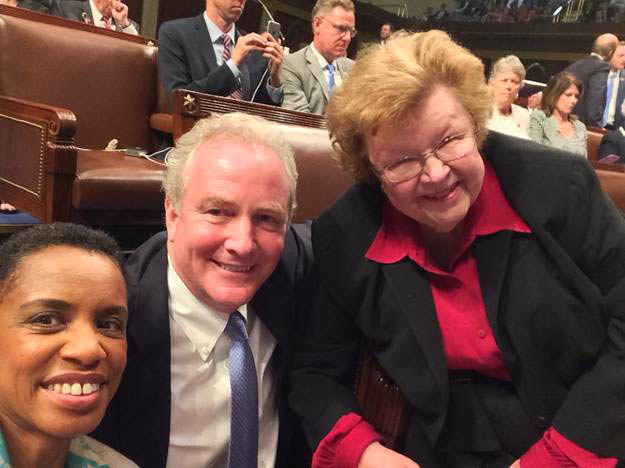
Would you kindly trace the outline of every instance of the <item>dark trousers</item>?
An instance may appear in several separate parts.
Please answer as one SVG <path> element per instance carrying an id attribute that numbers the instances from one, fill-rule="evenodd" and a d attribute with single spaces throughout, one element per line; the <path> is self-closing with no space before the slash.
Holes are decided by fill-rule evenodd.
<path id="1" fill-rule="evenodd" d="M 451 371 L 450 376 L 450 398 L 448 416 L 444 430 L 436 449 L 440 457 L 440 466 L 448 468 L 507 468 L 541 438 L 545 426 L 539 427 L 526 412 L 511 383 L 487 377 L 472 371 Z"/>

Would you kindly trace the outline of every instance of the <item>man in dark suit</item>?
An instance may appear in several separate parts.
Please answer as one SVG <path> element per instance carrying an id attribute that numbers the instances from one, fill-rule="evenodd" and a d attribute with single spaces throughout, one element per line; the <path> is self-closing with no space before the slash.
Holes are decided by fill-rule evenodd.
<path id="1" fill-rule="evenodd" d="M 66 0 L 58 2 L 58 16 L 82 22 L 104 28 L 134 35 L 138 35 L 138 24 L 128 18 L 128 6 L 123 3 L 119 0 L 94 0 L 84 1 Z"/>
<path id="2" fill-rule="evenodd" d="M 159 42 L 158 61 L 159 75 L 168 95 L 175 89 L 182 88 L 205 93 L 270 104 L 280 105 L 282 101 L 281 72 L 283 53 L 281 46 L 270 34 L 245 33 L 234 26 L 243 11 L 245 0 L 206 0 L 206 11 L 196 17 L 180 19 L 164 23 L 160 28 L 158 38 Z"/>
<path id="3" fill-rule="evenodd" d="M 308 226 L 288 227 L 295 206 L 296 170 L 293 155 L 278 131 L 258 117 L 235 113 L 202 121 L 180 139 L 169 161 L 164 183 L 167 232 L 158 234 L 139 247 L 127 261 L 129 284 L 128 362 L 122 383 L 104 419 L 94 435 L 144 467 L 244 467 L 261 466 L 298 467 L 306 464 L 308 448 L 287 405 L 283 386 L 292 344 L 290 335 L 299 289 L 308 287 L 307 275 L 312 261 Z M 241 355 L 248 356 L 246 371 L 254 374 L 241 385 Z M 237 456 L 246 457 L 242 464 L 234 463 Z"/>
<path id="4" fill-rule="evenodd" d="M 609 156 L 616 156 L 620 159 L 613 161 L 621 164 L 625 162 L 625 131 L 621 126 L 616 130 L 610 131 L 603 136 L 598 151 L 598 159 L 600 160 Z"/>
<path id="5" fill-rule="evenodd" d="M 586 126 L 601 127 L 605 105 L 607 80 L 610 67 L 609 62 L 618 44 L 618 39 L 614 34 L 606 33 L 597 37 L 593 45 L 591 54 L 571 64 L 566 70 L 574 74 L 583 84 L 583 92 L 573 111 Z"/>

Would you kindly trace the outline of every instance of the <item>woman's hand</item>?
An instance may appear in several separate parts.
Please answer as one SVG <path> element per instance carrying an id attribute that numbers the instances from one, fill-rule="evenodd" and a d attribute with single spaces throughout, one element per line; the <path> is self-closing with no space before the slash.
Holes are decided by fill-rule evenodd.
<path id="1" fill-rule="evenodd" d="M 382 467 L 405 468 L 420 468 L 419 465 L 408 458 L 396 452 L 385 447 L 378 442 L 374 442 L 367 447 L 362 454 L 357 468 L 378 468 Z"/>

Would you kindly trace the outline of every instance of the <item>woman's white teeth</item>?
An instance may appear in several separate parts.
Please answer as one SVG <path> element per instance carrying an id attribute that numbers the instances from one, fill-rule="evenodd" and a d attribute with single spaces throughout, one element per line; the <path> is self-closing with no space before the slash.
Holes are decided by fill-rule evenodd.
<path id="1" fill-rule="evenodd" d="M 57 383 L 48 385 L 48 390 L 58 393 L 76 395 L 74 396 L 86 395 L 98 391 L 100 384 L 96 383 L 86 383 L 81 385 L 80 383 L 72 383 L 74 384 L 66 383 L 61 384 Z"/>

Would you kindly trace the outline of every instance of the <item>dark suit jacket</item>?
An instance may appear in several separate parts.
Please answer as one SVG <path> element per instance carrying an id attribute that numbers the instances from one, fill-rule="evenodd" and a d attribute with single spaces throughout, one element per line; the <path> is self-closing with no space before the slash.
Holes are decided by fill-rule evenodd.
<path id="1" fill-rule="evenodd" d="M 618 130 L 610 131 L 603 136 L 598 151 L 598 158 L 600 159 L 612 154 L 619 156 L 621 159 L 615 162 L 621 163 L 625 163 L 625 136 Z"/>
<path id="2" fill-rule="evenodd" d="M 589 55 L 568 66 L 565 70 L 574 74 L 583 84 L 583 92 L 573 111 L 586 126 L 601 127 L 606 98 L 607 79 L 610 68 L 609 64 L 598 57 L 593 55 Z"/>
<path id="3" fill-rule="evenodd" d="M 613 126 L 616 130 L 621 126 L 625 125 L 625 119 L 623 115 L 622 109 L 622 105 L 625 99 L 625 71 L 621 71 L 619 75 L 618 86 L 616 100 L 616 104 L 614 116 Z"/>
<path id="4" fill-rule="evenodd" d="M 160 27 L 158 37 L 159 46 L 158 55 L 159 77 L 169 97 L 173 90 L 180 88 L 216 95 L 227 96 L 240 87 L 244 99 L 249 101 L 262 79 L 263 79 L 254 101 L 280 106 L 281 102 L 273 102 L 266 90 L 266 82 L 269 77 L 269 72 L 263 77 L 268 63 L 259 51 L 253 51 L 240 66 L 240 84 L 226 63 L 218 67 L 211 39 L 203 15 L 203 13 L 195 17 L 179 19 L 167 22 Z M 237 38 L 245 33 L 237 29 L 235 36 Z"/>
<path id="5" fill-rule="evenodd" d="M 35 11 L 48 14 L 60 16 L 59 12 L 61 8 L 60 5 L 61 0 L 18 0 L 18 7 Z"/>
<path id="6" fill-rule="evenodd" d="M 516 391 L 526 411 L 538 428 L 552 425 L 566 437 L 590 451 L 607 456 L 625 457 L 625 415 L 623 399 L 625 383 L 625 222 L 601 190 L 597 178 L 585 159 L 523 140 L 492 133 L 481 152 L 491 162 L 507 199 L 532 230 L 531 234 L 504 231 L 477 238 L 473 244 L 487 317 Z M 304 336 L 294 356 L 289 402 L 302 417 L 311 447 L 315 448 L 343 414 L 359 411 L 349 383 L 361 343 L 368 348 L 406 396 L 408 405 L 405 438 L 399 450 L 423 466 L 439 467 L 436 445 L 447 420 L 450 388 L 442 339 L 427 273 L 408 257 L 394 264 L 379 264 L 363 257 L 380 228 L 384 196 L 380 189 L 358 183 L 313 223 L 313 246 L 321 287 L 302 327 Z"/>
<path id="7" fill-rule="evenodd" d="M 65 18 L 82 22 L 93 25 L 94 21 L 90 6 L 88 1 L 70 0 L 63 0 L 58 3 L 58 11 L 57 15 Z M 139 25 L 130 19 L 131 24 L 139 31 Z M 123 30 L 116 25 L 116 31 L 121 31 Z"/>
<path id="8" fill-rule="evenodd" d="M 170 375 L 170 335 L 168 301 L 166 232 L 154 236 L 136 250 L 127 262 L 129 289 L 129 321 L 127 329 L 128 351 L 127 366 L 119 389 L 108 409 L 105 417 L 93 436 L 129 457 L 142 467 L 158 468 L 166 466 L 169 442 L 171 386 Z M 278 343 L 272 357 L 277 375 L 280 427 L 276 467 L 303 467 L 309 459 L 309 452 L 298 424 L 288 406 L 282 388 L 292 348 L 291 331 L 299 288 L 307 287 L 306 277 L 312 263 L 308 224 L 288 229 L 283 255 L 275 271 L 257 292 L 249 305 L 273 334 Z"/>

